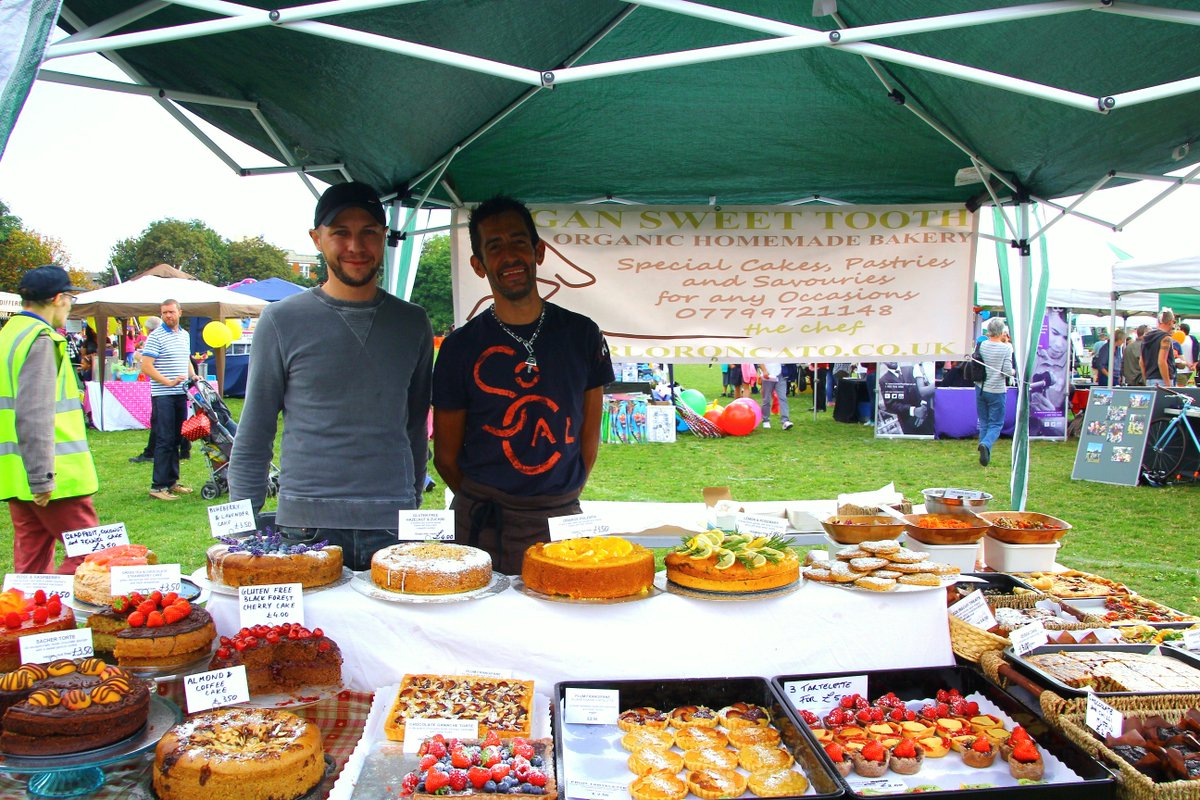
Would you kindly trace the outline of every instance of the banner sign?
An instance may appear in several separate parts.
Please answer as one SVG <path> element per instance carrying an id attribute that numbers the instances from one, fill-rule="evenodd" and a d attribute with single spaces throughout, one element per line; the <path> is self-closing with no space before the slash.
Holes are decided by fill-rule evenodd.
<path id="1" fill-rule="evenodd" d="M 614 360 L 689 362 L 952 360 L 970 352 L 976 215 L 956 205 L 858 206 L 666 206 L 576 205 L 530 207 L 547 253 L 537 273 L 541 297 L 592 318 L 605 334 Z M 456 323 L 460 325 L 491 306 L 489 284 L 472 271 L 467 226 L 455 228 L 453 286 Z M 456 212 L 456 225 L 466 221 Z"/>
<path id="2" fill-rule="evenodd" d="M 1029 437 L 1051 438 L 1061 440 L 1066 439 L 1067 409 L 1070 398 L 1069 356 L 1071 351 L 1070 328 L 1067 309 L 1047 307 L 1039 336 L 1035 362 L 1030 382 L 1030 408 Z"/>
<path id="3" fill-rule="evenodd" d="M 935 364 L 931 362 L 905 364 L 889 361 L 878 364 L 876 388 L 875 435 L 882 438 L 933 438 L 935 429 L 935 396 L 936 386 Z"/>

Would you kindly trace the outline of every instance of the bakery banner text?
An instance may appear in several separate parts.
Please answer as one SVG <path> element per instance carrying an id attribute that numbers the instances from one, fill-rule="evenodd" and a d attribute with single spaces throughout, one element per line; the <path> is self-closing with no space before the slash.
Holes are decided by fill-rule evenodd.
<path id="1" fill-rule="evenodd" d="M 953 359 L 971 351 L 976 214 L 954 205 L 761 207 L 568 205 L 530 207 L 547 252 L 537 276 L 543 298 L 593 318 L 605 333 L 615 361 L 726 362 L 924 361 Z M 491 301 L 487 281 L 473 274 L 465 211 L 456 212 L 453 247 L 455 319 L 459 325 L 488 308 Z"/>

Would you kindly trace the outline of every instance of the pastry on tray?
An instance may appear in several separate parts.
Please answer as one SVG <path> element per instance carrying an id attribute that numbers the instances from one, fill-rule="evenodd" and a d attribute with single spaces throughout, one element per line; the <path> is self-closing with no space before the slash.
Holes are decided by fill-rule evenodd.
<path id="1" fill-rule="evenodd" d="M 880 777 L 887 772 L 889 764 L 889 754 L 887 750 L 881 743 L 872 740 L 867 742 L 861 749 L 850 753 L 855 773 L 862 777 L 875 778 Z"/>
<path id="2" fill-rule="evenodd" d="M 760 797 L 802 796 L 808 789 L 809 781 L 800 771 L 790 768 L 775 770 L 765 770 L 752 772 L 748 778 L 748 786 L 753 793 Z"/>
<path id="3" fill-rule="evenodd" d="M 687 751 L 684 755 L 684 767 L 689 770 L 696 770 L 712 768 L 723 769 L 736 769 L 739 764 L 739 753 L 730 749 L 712 747 Z"/>
<path id="4" fill-rule="evenodd" d="M 998 751 L 986 736 L 977 736 L 970 745 L 962 750 L 963 761 L 968 766 L 976 768 L 987 768 L 995 761 Z"/>
<path id="5" fill-rule="evenodd" d="M 630 785 L 629 790 L 633 800 L 682 800 L 688 795 L 688 785 L 673 773 L 659 771 L 647 774 L 636 779 Z"/>
<path id="6" fill-rule="evenodd" d="M 686 773 L 686 781 L 690 792 L 703 800 L 719 800 L 739 797 L 747 788 L 747 778 L 736 770 L 709 768 L 708 769 L 692 770 Z"/>
<path id="7" fill-rule="evenodd" d="M 676 737 L 672 732 L 666 729 L 642 726 L 634 728 L 622 736 L 621 743 L 626 750 L 633 752 L 648 747 L 663 750 L 669 750 L 676 742 Z"/>
<path id="8" fill-rule="evenodd" d="M 725 747 L 729 740 L 726 734 L 719 731 L 714 728 L 692 727 L 679 730 L 674 734 L 674 744 L 686 752 L 688 751 L 709 748 L 718 748 Z"/>
<path id="9" fill-rule="evenodd" d="M 853 769 L 853 763 L 850 755 L 841 745 L 835 742 L 831 742 L 824 745 L 824 751 L 833 763 L 835 768 L 841 776 L 847 777 Z"/>
<path id="10" fill-rule="evenodd" d="M 892 771 L 904 775 L 913 775 L 921 770 L 926 752 L 911 739 L 902 739 L 891 751 L 889 766 Z"/>
<path id="11" fill-rule="evenodd" d="M 739 748 L 760 744 L 778 744 L 780 740 L 780 733 L 776 728 L 769 726 L 767 727 L 754 727 L 730 728 L 726 735 L 731 744 Z"/>
<path id="12" fill-rule="evenodd" d="M 668 714 L 651 707 L 634 707 L 620 713 L 618 720 L 618 727 L 623 731 L 629 732 L 641 727 L 664 729 L 668 726 L 669 719 Z"/>
<path id="13" fill-rule="evenodd" d="M 718 723 L 717 712 L 707 706 L 699 705 L 683 705 L 675 708 L 670 714 L 668 720 L 671 727 L 678 729 L 685 729 L 690 727 L 715 728 Z"/>

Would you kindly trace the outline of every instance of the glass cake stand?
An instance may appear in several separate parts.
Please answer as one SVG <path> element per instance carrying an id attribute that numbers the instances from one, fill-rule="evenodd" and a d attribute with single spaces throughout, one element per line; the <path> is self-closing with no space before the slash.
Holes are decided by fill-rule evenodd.
<path id="1" fill-rule="evenodd" d="M 79 796 L 97 791 L 105 782 L 104 767 L 133 758 L 155 747 L 167 730 L 182 719 L 181 710 L 167 699 L 151 695 L 147 723 L 140 731 L 125 739 L 109 746 L 84 752 L 43 757 L 21 756 L 6 756 L 0 759 L 0 772 L 28 774 L 27 792 L 34 796 L 62 798 Z"/>

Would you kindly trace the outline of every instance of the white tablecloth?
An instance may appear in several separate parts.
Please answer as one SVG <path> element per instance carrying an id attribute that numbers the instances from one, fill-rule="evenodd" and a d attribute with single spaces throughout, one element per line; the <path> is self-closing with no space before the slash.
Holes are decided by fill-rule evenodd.
<path id="1" fill-rule="evenodd" d="M 485 599 L 449 604 L 409 604 L 370 599 L 347 585 L 304 595 L 305 625 L 322 628 L 343 649 L 345 684 L 354 691 L 368 691 L 398 681 L 407 673 L 429 672 L 453 675 L 467 668 L 511 669 L 516 677 L 531 677 L 545 685 L 568 679 L 586 680 L 800 674 L 932 666 L 952 664 L 944 591 L 876 594 L 808 584 L 788 595 L 740 602 L 700 600 L 664 593 L 633 603 L 584 605 L 540 600 L 511 589 Z M 214 594 L 208 605 L 221 635 L 230 635 L 240 628 L 236 596 Z"/>

